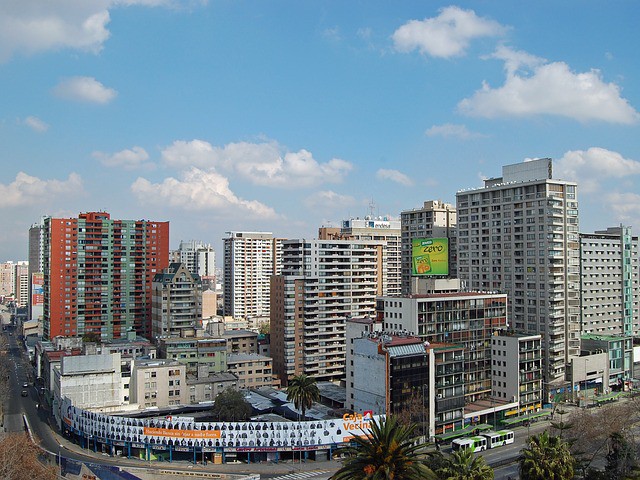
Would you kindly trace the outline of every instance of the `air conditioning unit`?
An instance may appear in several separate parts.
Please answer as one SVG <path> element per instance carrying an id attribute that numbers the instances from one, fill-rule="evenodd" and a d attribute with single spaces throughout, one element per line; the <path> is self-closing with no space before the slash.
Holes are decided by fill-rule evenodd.
<path id="1" fill-rule="evenodd" d="M 442 399 L 443 397 L 443 395 L 442 394 L 438 394 L 435 396 L 439 399 Z"/>

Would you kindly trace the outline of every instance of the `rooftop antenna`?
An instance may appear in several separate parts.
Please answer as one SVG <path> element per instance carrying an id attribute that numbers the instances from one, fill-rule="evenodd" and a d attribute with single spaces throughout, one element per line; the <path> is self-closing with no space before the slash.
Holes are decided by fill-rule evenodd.
<path id="1" fill-rule="evenodd" d="M 376 205 L 373 199 L 371 199 L 368 206 L 369 208 L 369 213 L 371 217 L 374 217 L 374 213 Z"/>

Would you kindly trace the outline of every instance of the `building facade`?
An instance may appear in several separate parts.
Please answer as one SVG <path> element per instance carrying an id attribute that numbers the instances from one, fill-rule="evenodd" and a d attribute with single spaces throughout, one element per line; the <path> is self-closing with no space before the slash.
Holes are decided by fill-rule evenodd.
<path id="1" fill-rule="evenodd" d="M 81 213 L 78 218 L 45 218 L 44 223 L 44 338 L 91 334 L 107 339 L 124 337 L 132 329 L 142 336 L 151 338 L 152 277 L 168 265 L 169 223 L 143 220 L 114 220 L 105 212 Z"/>
<path id="2" fill-rule="evenodd" d="M 191 273 L 183 263 L 171 263 L 167 268 L 154 276 L 152 287 L 153 291 L 152 300 L 152 337 L 157 338 L 163 336 L 181 336 L 181 332 L 185 329 L 192 330 L 201 326 L 202 320 L 202 283 L 199 275 Z"/>
<path id="3" fill-rule="evenodd" d="M 518 411 L 508 411 L 505 416 L 516 415 L 524 415 L 539 411 L 544 405 L 543 388 L 542 345 L 540 335 L 532 335 L 504 332 L 491 337 L 492 361 L 492 383 L 493 397 L 508 402 L 518 402 Z"/>
<path id="4" fill-rule="evenodd" d="M 449 276 L 456 278 L 456 232 L 457 214 L 454 206 L 437 200 L 423 202 L 423 207 L 401 212 L 401 262 L 402 294 L 416 293 L 411 290 L 413 246 L 413 240 L 423 239 L 446 238 L 448 243 Z"/>
<path id="5" fill-rule="evenodd" d="M 640 262 L 638 254 L 638 237 L 632 235 L 631 227 L 621 226 L 590 234 L 580 233 L 580 261 L 582 334 L 639 336 L 640 328 Z"/>
<path id="6" fill-rule="evenodd" d="M 155 359 L 151 360 L 139 359 L 134 361 L 132 365 L 130 389 L 130 401 L 139 405 L 144 408 L 187 405 L 189 401 L 189 388 L 186 381 L 186 366 L 175 361 Z"/>
<path id="7" fill-rule="evenodd" d="M 188 271 L 201 277 L 211 278 L 215 277 L 215 252 L 211 244 L 206 244 L 200 241 L 191 240 L 187 242 L 181 241 L 176 255 L 179 262 L 185 264 Z"/>
<path id="8" fill-rule="evenodd" d="M 375 313 L 376 297 L 382 294 L 383 276 L 382 266 L 384 242 L 369 240 L 314 240 L 301 239 L 284 241 L 282 275 L 274 276 L 271 283 L 271 351 L 274 361 L 274 370 L 284 384 L 290 376 L 304 373 L 322 381 L 338 381 L 345 378 L 346 320 L 351 317 L 373 317 Z"/>
<path id="9" fill-rule="evenodd" d="M 503 167 L 502 177 L 486 180 L 483 188 L 457 192 L 458 232 L 458 276 L 470 290 L 507 292 L 509 297 L 509 317 L 511 326 L 518 331 L 542 335 L 545 381 L 551 385 L 564 382 L 565 367 L 571 355 L 577 355 L 580 350 L 580 302 L 578 208 L 577 183 L 553 179 L 551 159 L 541 159 Z"/>
<path id="10" fill-rule="evenodd" d="M 396 297 L 380 297 L 378 305 L 378 318 L 382 321 L 384 331 L 408 333 L 432 344 L 458 344 L 464 348 L 464 367 L 465 403 L 469 404 L 491 396 L 492 391 L 491 338 L 494 333 L 507 329 L 507 295 L 497 293 L 467 292 L 458 292 L 451 293 L 437 293 Z"/>
<path id="11" fill-rule="evenodd" d="M 280 270 L 277 260 L 280 255 L 280 239 L 275 239 L 271 232 L 228 232 L 228 237 L 224 239 L 224 315 L 239 318 L 268 318 L 270 310 L 270 277 Z"/>

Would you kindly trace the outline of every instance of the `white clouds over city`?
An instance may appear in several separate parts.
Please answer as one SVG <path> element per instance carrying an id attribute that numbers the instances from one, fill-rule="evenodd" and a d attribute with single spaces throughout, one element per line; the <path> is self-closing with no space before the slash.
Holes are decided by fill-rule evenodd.
<path id="1" fill-rule="evenodd" d="M 60 197 L 67 197 L 77 195 L 83 192 L 83 183 L 81 177 L 75 173 L 71 173 L 66 180 L 57 180 L 55 179 L 47 180 L 32 176 L 24 172 L 19 172 L 14 181 L 8 184 L 0 184 L 0 208 L 11 208 L 36 205 L 41 204 L 45 208 L 45 204 L 49 204 Z"/>
<path id="2" fill-rule="evenodd" d="M 506 28 L 493 20 L 477 16 L 473 10 L 465 10 L 455 6 L 450 6 L 442 9 L 437 17 L 409 21 L 397 29 L 392 36 L 395 49 L 401 52 L 409 52 L 416 49 L 422 54 L 433 57 L 448 58 L 464 55 L 472 40 L 484 37 L 496 37 L 505 33 Z"/>
<path id="3" fill-rule="evenodd" d="M 92 77 L 77 76 L 77 77 L 66 78 L 61 81 L 54 87 L 53 91 L 56 96 L 63 99 L 86 103 L 107 104 L 117 96 L 117 92 L 113 89 L 105 86 L 94 78 Z"/>
<path id="4" fill-rule="evenodd" d="M 352 196 L 340 194 L 334 191 L 328 190 L 316 192 L 308 196 L 304 201 L 305 206 L 310 209 L 324 213 L 333 213 L 336 211 L 340 211 L 344 212 L 347 209 L 356 205 L 357 203 L 356 199 Z"/>
<path id="5" fill-rule="evenodd" d="M 187 211 L 208 211 L 213 215 L 226 217 L 241 214 L 249 218 L 274 219 L 279 217 L 272 208 L 258 201 L 241 199 L 230 190 L 228 179 L 212 170 L 204 170 L 193 167 L 183 173 L 181 178 L 168 177 L 160 183 L 153 183 L 142 177 L 138 178 L 131 186 L 131 190 L 142 204 L 156 204 L 160 201 L 171 207 Z"/>
<path id="6" fill-rule="evenodd" d="M 492 88 L 487 82 L 469 98 L 462 100 L 458 105 L 460 112 L 469 116 L 490 118 L 507 117 L 525 117 L 537 115 L 552 115 L 570 118 L 581 122 L 598 121 L 621 124 L 634 124 L 640 119 L 640 115 L 621 94 L 621 89 L 617 84 L 604 81 L 600 71 L 593 69 L 586 72 L 573 72 L 565 62 L 548 63 L 543 59 L 527 54 L 502 47 L 491 57 L 505 61 L 506 81 L 501 87 Z"/>
<path id="7" fill-rule="evenodd" d="M 256 185 L 284 188 L 302 188 L 324 183 L 340 183 L 352 169 L 351 163 L 340 159 L 334 158 L 324 163 L 318 162 L 309 151 L 303 149 L 296 152 L 288 151 L 276 142 L 252 143 L 246 142 L 230 143 L 222 147 L 216 147 L 205 141 L 195 140 L 191 141 L 176 141 L 162 151 L 162 158 L 165 165 L 176 167 L 194 166 L 201 167 L 212 167 L 238 176 Z"/>
<path id="8" fill-rule="evenodd" d="M 441 125 L 434 125 L 425 131 L 425 135 L 429 137 L 436 137 L 453 138 L 462 140 L 466 140 L 486 137 L 486 135 L 471 131 L 464 125 L 446 123 Z"/>

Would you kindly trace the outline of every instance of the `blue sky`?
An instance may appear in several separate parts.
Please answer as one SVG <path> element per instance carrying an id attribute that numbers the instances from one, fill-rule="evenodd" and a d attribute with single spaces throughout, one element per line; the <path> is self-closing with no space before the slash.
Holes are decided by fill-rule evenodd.
<path id="1" fill-rule="evenodd" d="M 345 1 L 11 0 L 0 3 L 0 261 L 26 259 L 28 227 L 43 215 L 74 216 L 83 211 L 107 210 L 113 218 L 170 220 L 172 249 L 182 240 L 194 239 L 212 243 L 220 255 L 221 240 L 229 230 L 271 231 L 281 237 L 316 237 L 319 225 L 339 225 L 342 219 L 369 214 L 394 216 L 434 198 L 455 203 L 455 191 L 482 186 L 482 179 L 501 175 L 501 166 L 541 157 L 553 157 L 556 177 L 579 182 L 580 230 L 587 233 L 623 222 L 640 234 L 640 51 L 637 47 L 640 6 L 634 1 L 542 1 L 536 2 L 486 1 L 447 3 L 424 1 Z"/>

